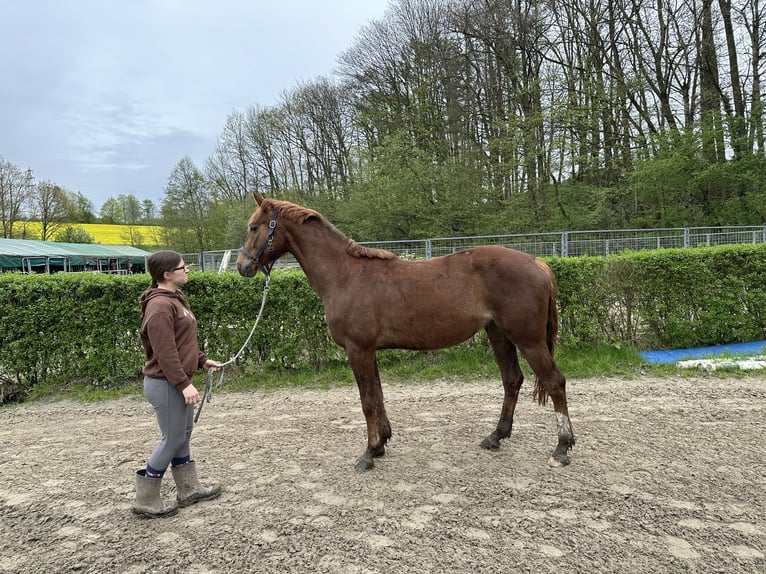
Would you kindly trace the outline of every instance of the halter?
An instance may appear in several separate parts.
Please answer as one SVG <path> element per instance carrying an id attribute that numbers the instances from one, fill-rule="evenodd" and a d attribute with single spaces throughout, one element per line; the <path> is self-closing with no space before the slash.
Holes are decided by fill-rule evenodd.
<path id="1" fill-rule="evenodd" d="M 269 277 L 271 269 L 276 261 L 275 254 L 273 247 L 273 236 L 276 226 L 276 222 L 279 210 L 275 209 L 273 212 L 272 217 L 269 223 L 269 229 L 265 240 L 257 252 L 255 256 L 251 255 L 243 246 L 239 249 L 239 252 L 254 262 L 258 269 L 267 277 Z M 270 260 L 266 266 L 262 265 L 259 260 L 268 246 Z"/>

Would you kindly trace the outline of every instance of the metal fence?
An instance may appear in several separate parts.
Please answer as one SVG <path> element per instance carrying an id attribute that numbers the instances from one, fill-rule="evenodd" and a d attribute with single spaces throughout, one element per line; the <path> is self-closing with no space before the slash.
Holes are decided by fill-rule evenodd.
<path id="1" fill-rule="evenodd" d="M 590 255 L 595 256 L 604 256 L 630 250 L 634 251 L 650 249 L 683 248 L 732 244 L 749 244 L 766 243 L 766 225 L 757 226 L 700 227 L 678 228 L 577 231 L 547 233 L 435 238 L 416 240 L 361 242 L 365 246 L 389 250 L 401 257 L 409 259 L 427 259 L 452 253 L 480 245 L 502 245 L 541 257 L 560 256 L 564 257 Z M 184 254 L 184 261 L 196 270 L 211 271 L 236 270 L 237 249 Z M 298 267 L 297 261 L 289 255 L 280 259 L 275 266 L 283 268 Z"/>

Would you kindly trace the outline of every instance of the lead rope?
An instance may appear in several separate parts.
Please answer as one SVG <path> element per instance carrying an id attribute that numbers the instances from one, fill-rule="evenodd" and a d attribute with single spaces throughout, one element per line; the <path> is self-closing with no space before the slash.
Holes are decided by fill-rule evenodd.
<path id="1" fill-rule="evenodd" d="M 270 274 L 267 274 L 265 283 L 263 289 L 262 303 L 254 324 L 247 338 L 242 346 L 236 354 L 220 366 L 217 387 L 221 387 L 226 366 L 235 362 L 240 356 L 248 345 L 257 327 L 262 315 L 268 295 L 270 278 Z M 208 369 L 206 376 L 205 388 L 198 408 L 194 418 L 195 423 L 198 421 L 205 402 L 211 402 L 213 381 L 214 374 L 212 369 Z"/>

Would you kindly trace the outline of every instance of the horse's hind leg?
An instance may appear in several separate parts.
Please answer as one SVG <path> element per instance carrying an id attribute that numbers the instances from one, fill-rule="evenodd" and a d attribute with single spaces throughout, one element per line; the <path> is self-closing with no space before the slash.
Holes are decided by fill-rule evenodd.
<path id="1" fill-rule="evenodd" d="M 523 382 L 523 375 L 519 363 L 516 347 L 497 326 L 494 322 L 490 322 L 485 328 L 494 353 L 495 359 L 500 369 L 504 390 L 504 398 L 500 416 L 496 429 L 481 442 L 482 447 L 489 450 L 495 450 L 499 448 L 501 440 L 511 435 L 514 413 L 518 398 L 519 391 Z"/>
<path id="2" fill-rule="evenodd" d="M 549 395 L 553 402 L 558 432 L 558 441 L 557 446 L 548 461 L 549 466 L 554 467 L 566 466 L 570 463 L 568 452 L 575 444 L 575 439 L 569 415 L 566 394 L 566 381 L 564 376 L 557 367 L 550 352 L 545 344 L 541 344 L 531 349 L 523 349 L 524 356 L 537 376 L 535 388 L 535 395 L 541 404 L 545 404 Z"/>
<path id="3" fill-rule="evenodd" d="M 386 413 L 377 362 L 374 350 L 368 351 L 355 348 L 347 348 L 348 359 L 356 380 L 360 395 L 361 403 L 367 426 L 368 442 L 366 451 L 358 460 L 355 467 L 357 471 L 365 471 L 374 468 L 373 457 L 382 457 L 385 453 L 385 445 L 392 434 L 390 424 Z"/>

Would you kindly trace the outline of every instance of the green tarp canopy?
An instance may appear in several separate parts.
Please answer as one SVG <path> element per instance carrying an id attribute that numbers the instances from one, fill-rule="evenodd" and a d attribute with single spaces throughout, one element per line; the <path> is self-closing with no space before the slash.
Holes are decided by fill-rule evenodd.
<path id="1" fill-rule="evenodd" d="M 30 240 L 0 238 L 0 270 L 25 269 L 44 267 L 47 269 L 52 266 L 64 270 L 72 270 L 77 267 L 86 267 L 92 270 L 107 271 L 111 268 L 128 269 L 135 264 L 143 266 L 149 252 L 130 246 L 49 242 Z"/>

